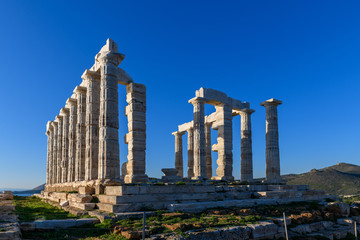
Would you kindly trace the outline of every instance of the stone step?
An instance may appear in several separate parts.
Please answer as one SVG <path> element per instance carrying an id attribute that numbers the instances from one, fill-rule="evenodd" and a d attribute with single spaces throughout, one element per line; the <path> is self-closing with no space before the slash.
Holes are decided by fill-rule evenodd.
<path id="1" fill-rule="evenodd" d="M 172 193 L 170 194 L 177 193 L 211 193 L 215 192 L 215 185 L 178 185 L 174 184 L 174 185 L 153 185 L 131 186 L 107 186 L 105 189 L 105 194 L 108 195 L 122 196 L 127 195 L 143 194 L 168 193 L 166 194 Z"/>
<path id="2" fill-rule="evenodd" d="M 83 203 L 73 202 L 69 202 L 69 206 L 72 207 L 73 207 L 83 210 L 91 210 L 95 208 L 95 203 Z"/>
<path id="3" fill-rule="evenodd" d="M 99 211 L 103 211 L 113 213 L 119 212 L 136 211 L 131 209 L 133 209 L 133 205 L 131 204 L 113 204 L 101 203 L 97 203 L 97 205 L 99 209 Z"/>
<path id="4" fill-rule="evenodd" d="M 204 200 L 208 201 L 209 199 L 214 200 L 224 200 L 224 194 L 212 193 L 192 193 L 188 194 L 182 193 L 174 193 L 172 194 L 159 194 L 135 195 L 119 196 L 99 195 L 98 198 L 100 203 L 119 204 L 131 203 L 148 202 L 158 202 L 160 201 L 165 202 L 197 201 L 204 201 Z"/>

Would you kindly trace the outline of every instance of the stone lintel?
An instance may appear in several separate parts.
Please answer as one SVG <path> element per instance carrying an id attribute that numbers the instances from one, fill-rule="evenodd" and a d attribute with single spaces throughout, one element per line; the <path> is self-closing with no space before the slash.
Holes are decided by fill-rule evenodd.
<path id="1" fill-rule="evenodd" d="M 119 77 L 118 84 L 125 85 L 127 85 L 134 82 L 130 75 L 124 70 L 121 68 L 117 68 Z"/>
<path id="2" fill-rule="evenodd" d="M 181 132 L 185 132 L 189 130 L 190 129 L 192 129 L 194 124 L 193 125 L 193 121 L 192 121 L 190 122 L 189 122 L 182 124 L 178 126 L 178 131 Z"/>
<path id="3" fill-rule="evenodd" d="M 86 93 L 87 89 L 86 87 L 78 86 L 76 86 L 75 90 L 74 88 L 74 93 Z"/>
<path id="4" fill-rule="evenodd" d="M 54 126 L 58 125 L 58 122 L 54 121 L 52 121 L 52 126 L 54 129 Z"/>
<path id="5" fill-rule="evenodd" d="M 282 104 L 282 101 L 281 100 L 277 100 L 277 99 L 272 98 L 270 99 L 269 99 L 265 101 L 260 103 L 260 105 L 265 107 L 270 105 L 274 105 L 276 106 Z"/>
<path id="6" fill-rule="evenodd" d="M 198 97 L 205 99 L 206 103 L 210 104 L 215 106 L 221 104 L 226 104 L 230 105 L 233 109 L 237 109 L 239 110 L 245 108 L 249 108 L 249 103 L 245 102 L 243 103 L 239 100 L 229 97 L 224 93 L 220 91 L 208 88 L 203 88 L 204 87 L 201 88 L 195 92 L 195 98 Z"/>

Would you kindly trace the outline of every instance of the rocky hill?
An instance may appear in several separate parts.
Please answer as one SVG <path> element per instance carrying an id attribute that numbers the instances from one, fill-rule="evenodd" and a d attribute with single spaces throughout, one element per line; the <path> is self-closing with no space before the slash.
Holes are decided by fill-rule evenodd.
<path id="1" fill-rule="evenodd" d="M 289 184 L 303 184 L 310 185 L 311 189 L 316 189 L 323 190 L 330 194 L 341 195 L 351 195 L 360 194 L 360 166 L 355 165 L 346 163 L 340 163 L 333 166 L 321 169 L 313 169 L 309 172 L 300 174 L 295 174 L 283 175 L 282 178 Z"/>
<path id="2" fill-rule="evenodd" d="M 32 189 L 23 191 L 13 191 L 14 194 L 32 194 L 39 193 L 45 189 L 45 184 L 43 184 L 41 185 L 36 187 Z"/>

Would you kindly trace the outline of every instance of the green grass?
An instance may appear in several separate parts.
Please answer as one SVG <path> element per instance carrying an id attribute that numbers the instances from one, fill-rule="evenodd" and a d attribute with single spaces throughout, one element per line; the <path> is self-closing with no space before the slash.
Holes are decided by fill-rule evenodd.
<path id="1" fill-rule="evenodd" d="M 60 219 L 75 218 L 79 218 L 74 215 L 63 210 L 41 201 L 40 198 L 34 196 L 26 197 L 14 196 L 15 209 L 20 221 L 24 221 L 45 220 Z"/>

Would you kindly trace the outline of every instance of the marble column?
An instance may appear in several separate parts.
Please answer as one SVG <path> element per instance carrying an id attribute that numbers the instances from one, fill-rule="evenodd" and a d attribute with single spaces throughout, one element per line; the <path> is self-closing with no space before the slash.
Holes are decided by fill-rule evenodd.
<path id="1" fill-rule="evenodd" d="M 77 101 L 77 113 L 76 136 L 76 147 L 75 170 L 75 181 L 83 181 L 85 176 L 85 147 L 86 149 L 85 143 L 86 145 L 85 138 L 86 133 L 85 130 L 85 125 L 86 103 L 86 89 L 85 87 L 77 86 L 74 91 L 76 95 Z"/>
<path id="2" fill-rule="evenodd" d="M 194 107 L 194 175 L 193 179 L 203 179 L 207 178 L 206 168 L 205 141 L 205 104 L 205 98 L 196 97 L 189 101 Z"/>
<path id="3" fill-rule="evenodd" d="M 234 179 L 232 172 L 233 172 L 233 156 L 232 152 L 233 146 L 232 139 L 233 141 L 232 132 L 232 108 L 230 105 L 222 103 L 215 106 L 216 110 L 216 120 L 213 124 L 213 128 L 218 131 L 217 143 L 213 145 L 212 150 L 218 153 L 218 159 L 217 161 L 218 167 L 216 171 L 217 176 L 214 177 L 214 179 L 219 180 L 233 181 Z"/>
<path id="4" fill-rule="evenodd" d="M 136 183 L 147 182 L 148 178 L 146 174 L 146 163 L 145 159 L 146 155 L 145 150 L 146 152 L 146 89 L 145 85 L 141 84 L 133 83 L 129 83 L 126 87 L 127 94 L 126 99 L 128 105 L 125 110 L 125 114 L 128 120 L 128 132 L 125 137 L 125 143 L 128 144 L 128 155 L 127 157 L 128 161 L 126 165 L 126 175 L 124 178 L 125 183 Z"/>
<path id="5" fill-rule="evenodd" d="M 279 142 L 278 129 L 278 121 L 277 106 L 283 103 L 279 100 L 274 99 L 270 99 L 261 103 L 261 106 L 264 106 L 266 109 L 266 182 L 271 183 L 281 183 L 280 168 Z"/>
<path id="6" fill-rule="evenodd" d="M 212 178 L 212 159 L 211 152 L 212 154 L 211 143 L 211 129 L 212 123 L 205 123 L 205 142 L 206 162 L 206 166 L 207 178 L 210 179 Z"/>
<path id="7" fill-rule="evenodd" d="M 184 132 L 178 132 L 178 131 L 171 134 L 175 136 L 175 167 L 178 171 L 177 176 L 183 177 L 183 148 L 182 137 L 184 134 Z"/>
<path id="8" fill-rule="evenodd" d="M 58 122 L 58 126 L 57 143 L 57 159 L 56 166 L 57 170 L 56 177 L 56 183 L 61 183 L 62 169 L 61 170 L 62 154 L 62 145 L 63 127 L 63 116 L 59 115 L 56 116 L 56 121 Z"/>
<path id="9" fill-rule="evenodd" d="M 69 136 L 69 109 L 67 108 L 62 108 L 60 112 L 60 113 L 63 117 L 63 130 L 62 149 L 62 158 L 61 167 L 62 171 L 61 182 L 63 183 L 67 182 L 68 166 L 68 156 Z"/>
<path id="10" fill-rule="evenodd" d="M 188 165 L 187 173 L 187 177 L 190 179 L 194 177 L 194 132 L 193 128 L 191 128 L 187 130 L 187 167 Z"/>
<path id="11" fill-rule="evenodd" d="M 52 171 L 51 180 L 51 184 L 55 184 L 56 183 L 57 175 L 57 154 L 58 134 L 58 122 L 54 121 L 52 122 L 53 130 L 53 148 L 52 155 L 53 153 L 52 160 Z"/>
<path id="12" fill-rule="evenodd" d="M 104 46 L 98 60 L 100 64 L 101 79 L 100 86 L 100 105 L 99 128 L 99 151 L 98 174 L 98 179 L 103 182 L 116 181 L 120 179 L 119 143 L 118 128 L 119 128 L 118 97 L 118 66 L 124 58 L 124 55 L 117 52 L 117 45 L 113 42 L 107 42 L 107 46 Z"/>
<path id="13" fill-rule="evenodd" d="M 51 154 L 52 147 L 51 130 L 52 132 L 51 121 L 48 121 L 47 125 L 46 126 L 46 134 L 48 138 L 47 141 L 47 156 L 46 179 L 46 185 L 50 184 L 50 177 L 51 173 L 50 173 L 52 157 L 52 152 Z"/>
<path id="14" fill-rule="evenodd" d="M 76 149 L 76 135 L 77 115 L 77 99 L 71 98 L 69 98 L 66 103 L 69 107 L 69 139 L 68 160 L 68 167 L 67 182 L 74 182 L 75 180 L 75 169 Z"/>
<path id="15" fill-rule="evenodd" d="M 253 180 L 253 165 L 252 146 L 252 142 L 251 121 L 251 114 L 255 111 L 251 109 L 244 109 L 240 111 L 241 121 L 241 175 L 240 180 L 243 181 L 252 182 Z"/>
<path id="16" fill-rule="evenodd" d="M 51 122 L 49 126 L 50 132 L 50 152 L 49 159 L 50 157 L 49 166 L 49 184 L 53 184 L 53 164 L 54 160 L 53 155 L 54 157 L 54 148 L 53 150 L 54 142 L 54 133 L 53 122 Z"/>
<path id="17" fill-rule="evenodd" d="M 85 180 L 96 180 L 98 176 L 98 167 L 99 145 L 99 120 L 100 98 L 100 74 L 94 71 L 86 70 L 82 76 L 83 80 L 87 83 L 86 106 L 86 124 L 85 122 L 86 130 L 86 137 L 85 170 Z"/>

